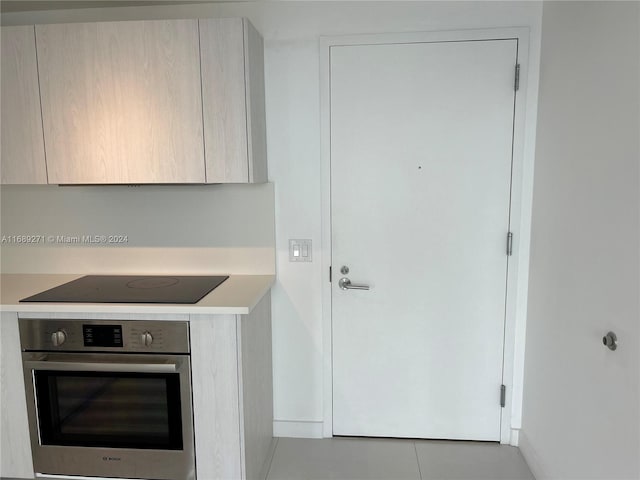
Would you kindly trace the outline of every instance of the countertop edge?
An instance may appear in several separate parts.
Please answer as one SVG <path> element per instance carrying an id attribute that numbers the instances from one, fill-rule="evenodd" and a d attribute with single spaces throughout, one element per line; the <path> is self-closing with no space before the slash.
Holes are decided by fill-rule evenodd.
<path id="1" fill-rule="evenodd" d="M 102 304 L 92 303 L 36 303 L 20 303 L 18 300 L 38 291 L 31 292 L 22 288 L 14 290 L 10 284 L 12 278 L 22 277 L 22 282 L 26 278 L 48 277 L 49 281 L 58 275 L 54 274 L 2 274 L 2 295 L 0 299 L 0 312 L 15 312 L 20 314 L 65 313 L 77 314 L 81 313 L 92 314 L 166 314 L 221 315 L 225 314 L 246 315 L 250 313 L 264 296 L 269 292 L 275 282 L 275 275 L 230 275 L 234 282 L 224 283 L 218 289 L 213 291 L 196 304 L 137 304 L 107 303 Z M 70 274 L 60 274 L 60 283 L 68 281 Z M 4 302 L 5 297 L 8 301 Z"/>
<path id="2" fill-rule="evenodd" d="M 161 306 L 141 306 L 138 304 L 108 304 L 96 306 L 95 304 L 63 304 L 44 303 L 39 305 L 27 304 L 12 304 L 0 305 L 0 312 L 31 313 L 85 313 L 90 314 L 94 313 L 151 314 L 196 314 L 200 315 L 215 314 L 247 314 L 251 312 L 255 306 L 255 304 L 250 307 L 202 307 L 169 305 Z"/>

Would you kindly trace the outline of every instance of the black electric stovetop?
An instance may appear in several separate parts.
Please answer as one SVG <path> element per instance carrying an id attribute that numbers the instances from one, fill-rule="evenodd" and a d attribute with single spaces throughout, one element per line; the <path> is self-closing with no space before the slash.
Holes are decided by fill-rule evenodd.
<path id="1" fill-rule="evenodd" d="M 56 302 L 79 303 L 156 303 L 179 304 L 194 304 L 230 277 L 226 276 L 144 276 L 88 275 L 21 300 L 19 302 Z"/>

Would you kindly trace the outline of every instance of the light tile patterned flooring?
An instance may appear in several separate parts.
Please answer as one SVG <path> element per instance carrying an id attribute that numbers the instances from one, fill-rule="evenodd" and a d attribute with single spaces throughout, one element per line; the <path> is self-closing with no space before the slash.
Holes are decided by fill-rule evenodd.
<path id="1" fill-rule="evenodd" d="M 279 438 L 266 480 L 535 480 L 518 449 L 494 443 L 355 438 L 305 439 Z"/>

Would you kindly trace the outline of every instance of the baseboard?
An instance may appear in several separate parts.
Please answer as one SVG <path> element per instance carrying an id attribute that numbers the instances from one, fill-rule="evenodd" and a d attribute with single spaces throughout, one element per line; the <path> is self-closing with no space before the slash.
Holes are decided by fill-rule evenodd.
<path id="1" fill-rule="evenodd" d="M 534 447 L 532 446 L 524 432 L 520 429 L 519 436 L 519 449 L 536 480 L 544 480 L 550 478 L 543 468 L 540 458 Z"/>
<path id="2" fill-rule="evenodd" d="M 273 431 L 274 437 L 305 438 L 323 438 L 323 421 L 298 421 L 278 420 L 274 420 L 273 425 Z"/>
<path id="3" fill-rule="evenodd" d="M 519 439 L 520 429 L 512 428 L 511 427 L 510 434 L 510 440 L 509 445 L 516 447 L 520 446 L 519 445 Z"/>

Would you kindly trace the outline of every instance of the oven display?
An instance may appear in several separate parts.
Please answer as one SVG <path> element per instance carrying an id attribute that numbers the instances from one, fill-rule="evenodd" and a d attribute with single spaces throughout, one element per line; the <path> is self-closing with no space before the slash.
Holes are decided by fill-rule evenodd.
<path id="1" fill-rule="evenodd" d="M 120 325 L 83 325 L 83 331 L 84 347 L 123 347 L 122 328 Z"/>

